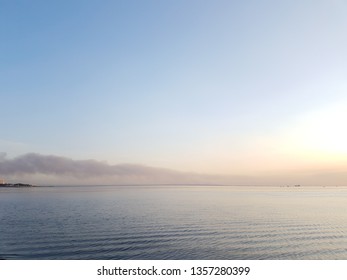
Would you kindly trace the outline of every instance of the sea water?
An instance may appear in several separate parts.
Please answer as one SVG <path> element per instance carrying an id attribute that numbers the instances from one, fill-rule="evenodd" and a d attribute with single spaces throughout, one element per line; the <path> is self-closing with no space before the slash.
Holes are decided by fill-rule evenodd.
<path id="1" fill-rule="evenodd" d="M 347 187 L 305 187 L 191 186 L 89 186 L 78 187 L 0 188 L 0 259 L 82 259 L 135 259 L 139 260 L 152 259 L 243 259 L 347 259 Z"/>

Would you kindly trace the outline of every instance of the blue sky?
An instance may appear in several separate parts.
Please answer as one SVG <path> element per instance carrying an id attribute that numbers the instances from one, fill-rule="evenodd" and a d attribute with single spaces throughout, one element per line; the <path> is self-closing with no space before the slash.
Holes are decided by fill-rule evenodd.
<path id="1" fill-rule="evenodd" d="M 343 1 L 218 1 L 0 1 L 0 95 L 1 99 L 0 122 L 0 151 L 5 152 L 9 158 L 32 152 L 42 154 L 57 155 L 75 159 L 93 159 L 113 164 L 130 163 L 210 174 L 269 174 L 294 170 L 329 169 L 341 170 L 347 166 L 347 150 L 344 146 L 347 135 L 343 128 L 347 120 L 347 3 Z"/>

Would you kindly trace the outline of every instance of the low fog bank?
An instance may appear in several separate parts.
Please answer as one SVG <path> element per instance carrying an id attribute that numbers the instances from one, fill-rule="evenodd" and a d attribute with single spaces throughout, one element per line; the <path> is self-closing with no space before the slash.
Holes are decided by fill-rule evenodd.
<path id="1" fill-rule="evenodd" d="M 0 157 L 0 177 L 4 178 L 8 181 L 12 180 L 19 181 L 26 181 L 40 185 L 53 184 L 63 185 L 68 184 L 143 184 L 224 184 L 225 180 L 218 176 L 206 175 L 194 173 L 179 172 L 174 170 L 150 167 L 141 165 L 131 164 L 123 164 L 111 165 L 106 162 L 94 160 L 76 160 L 65 157 L 50 155 L 43 155 L 34 153 L 30 153 L 19 156 L 9 160 L 3 152 Z"/>
<path id="2" fill-rule="evenodd" d="M 151 167 L 133 164 L 120 164 L 112 165 L 105 162 L 94 160 L 75 160 L 70 158 L 52 155 L 43 155 L 35 153 L 29 153 L 11 159 L 7 158 L 6 153 L 0 153 L 0 179 L 2 178 L 9 182 L 21 182 L 40 185 L 119 185 L 130 184 L 134 185 L 151 184 L 175 184 L 218 185 L 292 185 L 296 184 L 305 185 L 347 185 L 347 174 L 346 169 L 332 170 L 325 169 L 317 170 L 305 170 L 274 172 L 270 173 L 242 175 L 217 175 L 182 172 L 168 169 Z"/>

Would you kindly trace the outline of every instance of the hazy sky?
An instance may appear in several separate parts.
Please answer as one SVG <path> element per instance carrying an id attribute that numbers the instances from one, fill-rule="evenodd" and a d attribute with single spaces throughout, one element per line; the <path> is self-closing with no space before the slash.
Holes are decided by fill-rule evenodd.
<path id="1" fill-rule="evenodd" d="M 346 174 L 338 183 L 347 181 L 347 38 L 347 2 L 343 0 L 253 1 L 213 0 L 123 1 L 26 1 L 0 0 L 0 152 L 5 152 L 7 161 L 27 153 L 62 157 L 76 161 L 91 159 L 113 166 L 126 163 L 204 174 L 219 174 L 243 176 L 277 176 L 276 184 L 279 180 L 279 174 L 319 173 L 319 178 L 331 178 L 326 181 L 336 184 L 331 174 Z"/>

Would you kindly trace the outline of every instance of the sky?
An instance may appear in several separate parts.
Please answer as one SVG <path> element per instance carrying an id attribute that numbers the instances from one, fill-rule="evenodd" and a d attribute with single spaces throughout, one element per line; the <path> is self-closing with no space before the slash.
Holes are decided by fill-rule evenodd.
<path id="1" fill-rule="evenodd" d="M 27 180 L 31 182 L 136 183 L 184 183 L 277 184 L 297 183 L 312 184 L 347 184 L 347 53 L 347 2 L 342 0 L 259 1 L 201 0 L 184 0 L 50 1 L 26 1 L 0 0 L 0 176 L 10 180 Z M 91 172 L 90 162 L 94 168 L 112 169 L 112 174 Z M 119 169 L 129 165 L 126 178 L 119 175 Z M 88 164 L 84 177 L 78 170 L 84 164 Z"/>

